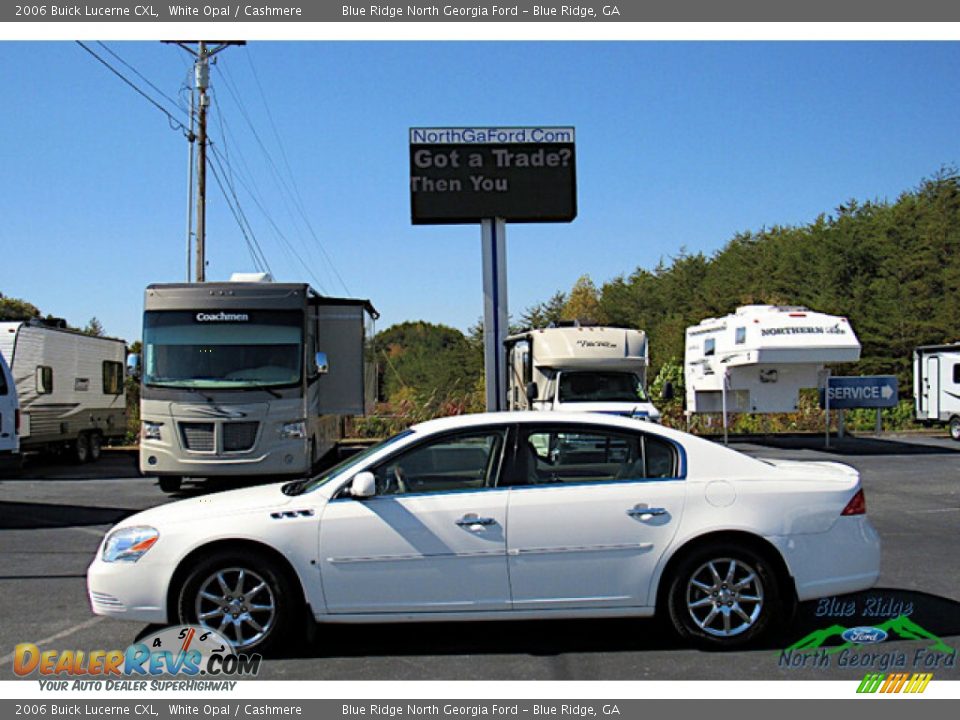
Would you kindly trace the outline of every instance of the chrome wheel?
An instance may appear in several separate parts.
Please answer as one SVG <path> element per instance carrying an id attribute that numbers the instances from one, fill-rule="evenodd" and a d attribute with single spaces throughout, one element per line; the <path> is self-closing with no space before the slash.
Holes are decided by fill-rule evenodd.
<path id="1" fill-rule="evenodd" d="M 736 637 L 753 627 L 762 613 L 764 602 L 763 585 L 756 570 L 741 560 L 730 558 L 716 558 L 705 563 L 692 573 L 686 587 L 686 607 L 694 623 L 705 633 L 714 637 L 723 638 Z"/>
<path id="2" fill-rule="evenodd" d="M 276 604 L 273 590 L 268 582 L 257 573 L 247 568 L 237 567 L 220 568 L 209 576 L 200 584 L 195 600 L 194 607 L 197 622 L 204 627 L 217 631 L 233 643 L 235 650 L 240 651 L 261 641 L 272 630 L 277 618 Z"/>

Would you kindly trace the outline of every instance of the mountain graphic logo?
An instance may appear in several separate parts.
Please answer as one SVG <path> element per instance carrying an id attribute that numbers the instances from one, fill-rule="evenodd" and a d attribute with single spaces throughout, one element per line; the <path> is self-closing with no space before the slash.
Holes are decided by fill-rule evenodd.
<path id="1" fill-rule="evenodd" d="M 888 638 L 894 635 L 904 640 L 926 640 L 931 641 L 930 649 L 951 655 L 956 650 L 945 643 L 942 639 L 927 630 L 913 621 L 907 616 L 901 615 L 873 627 L 883 633 Z M 849 638 L 849 631 L 855 629 L 839 625 L 832 626 L 815 631 L 802 638 L 790 646 L 785 650 L 792 651 L 805 652 L 818 650 L 827 642 L 834 638 L 844 639 L 845 632 Z M 842 644 L 825 650 L 826 654 L 833 654 L 852 647 L 857 643 L 846 641 Z"/>

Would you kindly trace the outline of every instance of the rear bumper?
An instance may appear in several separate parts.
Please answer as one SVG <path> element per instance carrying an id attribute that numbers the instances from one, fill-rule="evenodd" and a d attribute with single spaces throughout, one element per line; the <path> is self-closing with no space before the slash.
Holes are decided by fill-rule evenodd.
<path id="1" fill-rule="evenodd" d="M 866 515 L 839 518 L 829 531 L 822 533 L 769 537 L 769 541 L 779 549 L 795 582 L 797 599 L 802 601 L 866 590 L 875 585 L 880 575 L 881 545 L 879 536 Z"/>

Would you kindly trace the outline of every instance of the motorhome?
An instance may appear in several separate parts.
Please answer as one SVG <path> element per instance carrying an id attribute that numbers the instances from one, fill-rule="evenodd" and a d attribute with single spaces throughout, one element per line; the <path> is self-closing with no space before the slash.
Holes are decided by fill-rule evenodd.
<path id="1" fill-rule="evenodd" d="M 123 340 L 88 335 L 65 327 L 65 323 L 33 320 L 28 322 L 0 322 L 0 350 L 11 370 L 20 406 L 20 448 L 22 452 L 68 451 L 78 463 L 99 459 L 104 441 L 123 438 L 126 433 L 126 402 L 124 386 L 124 361 L 126 346 Z"/>
<path id="2" fill-rule="evenodd" d="M 960 343 L 947 345 L 932 345 L 916 347 L 913 354 L 914 397 L 916 418 L 923 423 L 929 425 L 947 425 L 952 439 L 960 441 Z"/>
<path id="3" fill-rule="evenodd" d="M 646 394 L 646 374 L 649 363 L 648 342 L 644 331 L 620 328 L 574 325 L 532 330 L 508 337 L 505 343 L 507 356 L 508 390 L 507 406 L 511 410 L 540 410 L 601 412 L 635 417 L 658 422 L 661 416 Z"/>
<path id="4" fill-rule="evenodd" d="M 184 478 L 237 477 L 299 477 L 311 472 L 333 449 L 342 435 L 342 417 L 364 414 L 376 399 L 376 376 L 372 339 L 377 312 L 368 300 L 330 298 L 319 295 L 307 284 L 272 283 L 268 278 L 238 277 L 236 281 L 153 285 L 146 287 L 142 355 L 140 468 L 143 473 L 158 476 L 162 490 L 176 492 Z"/>
<path id="5" fill-rule="evenodd" d="M 706 319 L 686 330 L 685 363 L 686 411 L 690 413 L 709 413 L 732 412 L 761 413 L 791 412 L 797 410 L 800 389 L 822 387 L 825 381 L 827 364 L 853 362 L 859 359 L 861 346 L 847 318 L 816 312 L 805 307 L 765 305 L 747 305 L 724 317 Z"/>
<path id="6" fill-rule="evenodd" d="M 21 456 L 19 450 L 19 435 L 20 417 L 19 402 L 13 378 L 4 356 L 0 353 L 0 471 L 18 468 Z"/>

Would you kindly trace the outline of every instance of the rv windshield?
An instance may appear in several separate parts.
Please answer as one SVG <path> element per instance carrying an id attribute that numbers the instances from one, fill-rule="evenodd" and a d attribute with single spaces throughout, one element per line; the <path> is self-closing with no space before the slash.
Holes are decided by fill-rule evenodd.
<path id="1" fill-rule="evenodd" d="M 234 389 L 288 386 L 298 384 L 301 378 L 303 313 L 299 311 L 218 310 L 199 311 L 153 311 L 145 313 L 144 330 L 144 384 L 152 386 L 216 389 Z"/>
<path id="2" fill-rule="evenodd" d="M 625 372 L 591 372 L 562 372 L 559 383 L 558 398 L 561 403 L 592 402 L 647 402 L 647 396 L 636 374 Z"/>

